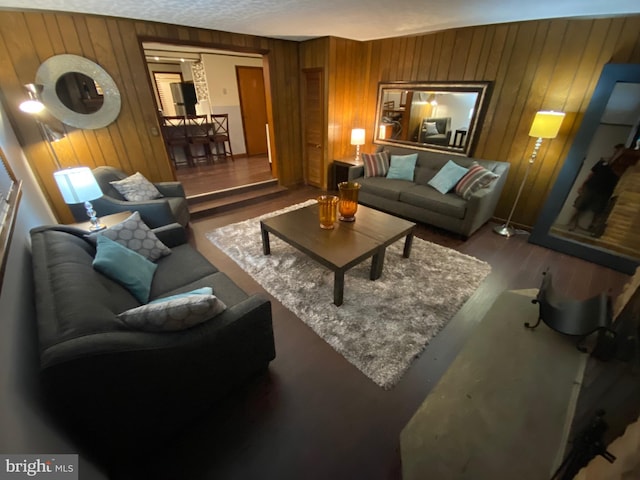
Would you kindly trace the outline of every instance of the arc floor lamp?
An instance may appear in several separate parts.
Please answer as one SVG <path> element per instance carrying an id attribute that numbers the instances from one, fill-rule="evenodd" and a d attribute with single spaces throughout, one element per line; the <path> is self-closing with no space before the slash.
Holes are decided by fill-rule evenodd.
<path id="1" fill-rule="evenodd" d="M 517 205 L 531 168 L 536 158 L 543 139 L 552 139 L 556 137 L 558 133 L 565 115 L 563 112 L 545 111 L 538 111 L 535 116 L 528 135 L 537 139 L 535 143 L 534 149 L 530 157 L 525 173 L 506 223 L 495 227 L 493 232 L 506 237 L 510 237 L 517 233 L 516 229 L 510 225 L 513 214 Z"/>

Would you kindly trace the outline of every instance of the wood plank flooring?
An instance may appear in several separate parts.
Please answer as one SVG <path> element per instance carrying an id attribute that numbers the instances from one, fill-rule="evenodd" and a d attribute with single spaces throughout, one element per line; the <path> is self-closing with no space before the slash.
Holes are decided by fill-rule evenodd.
<path id="1" fill-rule="evenodd" d="M 176 177 L 183 185 L 187 197 L 269 180 L 273 178 L 267 156 L 236 156 L 234 160 L 228 159 L 217 159 L 211 163 L 199 163 L 192 167 L 182 165 L 176 168 Z"/>
<path id="2" fill-rule="evenodd" d="M 206 239 L 206 233 L 218 227 L 250 218 L 315 197 L 319 191 L 310 187 L 304 187 L 258 204 L 192 221 L 189 240 L 199 251 L 247 292 L 263 294 L 271 298 L 277 355 L 266 376 L 256 379 L 235 395 L 212 407 L 210 415 L 200 419 L 180 436 L 149 452 L 139 451 L 112 468 L 113 479 L 305 479 L 368 479 L 401 479 L 399 433 L 443 374 L 499 294 L 505 290 L 538 288 L 544 270 L 549 266 L 564 294 L 582 298 L 610 288 L 615 296 L 628 277 L 624 274 L 528 243 L 525 234 L 506 239 L 492 232 L 492 225 L 487 225 L 468 240 L 425 226 L 418 226 L 417 236 L 487 261 L 492 267 L 492 273 L 441 333 L 431 343 L 392 390 L 385 391 L 370 381 L 295 316 L 261 288 L 251 277 Z"/>

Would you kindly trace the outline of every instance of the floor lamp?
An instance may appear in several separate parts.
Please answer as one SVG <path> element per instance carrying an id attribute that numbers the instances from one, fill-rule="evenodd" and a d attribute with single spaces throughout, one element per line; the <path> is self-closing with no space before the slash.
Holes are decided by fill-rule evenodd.
<path id="1" fill-rule="evenodd" d="M 543 139 L 551 139 L 556 138 L 565 115 L 563 112 L 544 111 L 540 111 L 536 113 L 528 135 L 537 139 L 526 169 L 524 177 L 518 191 L 513 205 L 511 211 L 505 224 L 494 227 L 494 232 L 505 237 L 510 237 L 516 233 L 516 230 L 510 225 L 512 217 L 529 174 L 532 165 L 536 158 Z"/>

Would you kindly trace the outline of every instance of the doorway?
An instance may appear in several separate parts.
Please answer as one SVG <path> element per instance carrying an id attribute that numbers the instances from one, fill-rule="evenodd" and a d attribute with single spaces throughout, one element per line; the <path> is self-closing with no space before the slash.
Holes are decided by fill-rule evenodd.
<path id="1" fill-rule="evenodd" d="M 183 183 L 187 197 L 200 197 L 263 182 L 278 183 L 271 169 L 266 137 L 267 106 L 263 68 L 263 56 L 259 54 L 227 51 L 194 45 L 167 44 L 156 42 L 143 42 L 143 47 L 161 123 L 165 123 L 171 112 L 184 110 L 170 107 L 181 104 L 172 95 L 172 79 L 180 78 L 180 83 L 189 83 L 196 93 L 195 116 L 188 115 L 183 122 L 189 124 L 196 121 L 196 116 L 206 117 L 213 138 L 213 115 L 226 114 L 228 118 L 228 142 L 225 146 L 227 155 L 219 155 L 219 145 L 196 145 L 188 142 L 189 128 L 185 129 L 185 143 L 176 147 L 166 145 L 168 154 L 173 161 L 177 179 Z M 246 82 L 244 72 L 250 72 Z M 264 122 L 259 127 L 258 121 Z"/>

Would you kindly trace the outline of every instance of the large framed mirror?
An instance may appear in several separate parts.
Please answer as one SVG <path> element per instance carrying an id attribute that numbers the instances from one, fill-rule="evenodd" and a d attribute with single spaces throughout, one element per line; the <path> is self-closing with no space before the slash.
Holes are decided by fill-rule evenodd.
<path id="1" fill-rule="evenodd" d="M 627 273 L 632 274 L 640 263 L 640 64 L 606 64 L 603 70 L 572 146 L 530 237 L 529 241 Z"/>
<path id="2" fill-rule="evenodd" d="M 381 82 L 378 89 L 377 108 L 374 143 L 396 145 L 426 150 L 445 151 L 461 155 L 471 156 L 488 102 L 490 82 Z"/>
<path id="3" fill-rule="evenodd" d="M 76 55 L 64 54 L 50 57 L 41 64 L 36 74 L 36 83 L 43 84 L 42 101 L 53 116 L 67 125 L 83 129 L 96 129 L 105 127 L 111 123 L 118 117 L 121 106 L 120 93 L 113 79 L 101 66 L 86 58 Z"/>

